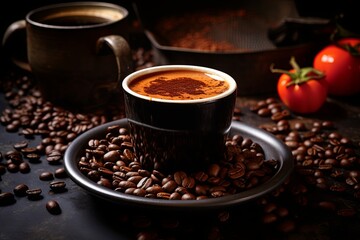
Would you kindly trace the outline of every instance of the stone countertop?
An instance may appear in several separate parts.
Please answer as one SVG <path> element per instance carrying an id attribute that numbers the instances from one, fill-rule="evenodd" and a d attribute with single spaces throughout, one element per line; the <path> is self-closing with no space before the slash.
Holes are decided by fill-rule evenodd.
<path id="1" fill-rule="evenodd" d="M 141 239 L 244 239 L 352 239 L 360 235 L 359 194 L 357 190 L 343 191 L 334 189 L 323 189 L 310 181 L 305 181 L 306 177 L 295 171 L 288 185 L 283 188 L 256 202 L 227 209 L 215 209 L 204 212 L 195 211 L 188 212 L 156 211 L 158 210 L 125 206 L 94 197 L 78 186 L 67 177 L 59 180 L 66 181 L 66 192 L 53 193 L 49 187 L 49 181 L 39 180 L 39 173 L 46 171 L 54 172 L 64 164 L 51 164 L 46 160 L 46 156 L 42 155 L 39 162 L 30 163 L 30 173 L 12 172 L 7 171 L 0 175 L 0 192 L 12 192 L 16 185 L 23 183 L 32 188 L 42 188 L 42 198 L 33 201 L 25 197 L 16 197 L 14 203 L 0 207 L 0 239 Z M 318 113 L 306 116 L 292 115 L 285 120 L 293 126 L 299 121 L 311 126 L 316 122 L 330 122 L 334 124 L 334 130 L 352 141 L 356 154 L 357 162 L 360 162 L 359 148 L 360 136 L 360 95 L 346 98 L 329 98 L 324 106 Z M 254 111 L 254 106 L 270 98 L 276 99 L 276 94 L 264 96 L 254 96 L 238 97 L 234 121 L 241 121 L 265 129 L 272 130 L 277 124 L 268 116 L 261 116 Z M 3 156 L 0 164 L 6 165 L 5 155 L 15 144 L 26 140 L 30 146 L 36 147 L 44 140 L 39 135 L 25 136 L 21 128 L 11 131 L 3 123 L 0 127 L 0 151 Z M 5 111 L 14 111 L 17 107 L 7 93 L 7 82 L 24 81 L 25 73 L 8 70 L 1 75 L 0 109 L 2 116 Z M 48 200 L 56 200 L 63 211 L 58 215 L 52 215 L 45 209 Z M 344 184 L 345 179 L 329 177 L 329 182 Z M 354 171 L 360 171 L 358 163 L 351 167 Z M 26 97 L 27 91 L 17 91 L 17 94 Z M 111 121 L 111 116 L 103 119 Z M 117 114 L 114 118 L 123 116 Z"/>

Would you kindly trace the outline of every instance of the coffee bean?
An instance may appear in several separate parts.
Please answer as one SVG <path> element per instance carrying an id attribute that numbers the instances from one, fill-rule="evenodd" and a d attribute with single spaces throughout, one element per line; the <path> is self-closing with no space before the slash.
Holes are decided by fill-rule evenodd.
<path id="1" fill-rule="evenodd" d="M 14 194 L 10 192 L 2 192 L 4 193 L 0 193 L 0 206 L 3 206 L 10 205 L 16 202 L 16 199 L 14 198 Z"/>
<path id="2" fill-rule="evenodd" d="M 62 167 L 57 169 L 56 169 L 54 173 L 55 177 L 58 178 L 64 178 L 68 177 L 67 173 L 64 167 Z"/>
<path id="3" fill-rule="evenodd" d="M 52 191 L 56 192 L 54 193 L 58 193 L 65 192 L 67 190 L 66 187 L 66 183 L 63 181 L 51 181 L 49 185 Z"/>
<path id="4" fill-rule="evenodd" d="M 20 122 L 16 121 L 12 121 L 14 122 L 7 124 L 5 128 L 7 132 L 17 132 L 19 130 L 20 126 Z"/>
<path id="5" fill-rule="evenodd" d="M 178 185 L 182 185 L 183 180 L 187 177 L 187 174 L 183 171 L 178 171 L 174 173 L 174 179 L 175 181 Z"/>
<path id="6" fill-rule="evenodd" d="M 21 153 L 25 155 L 26 156 L 28 154 L 37 153 L 37 151 L 36 147 L 24 147 L 26 148 L 22 148 L 20 149 Z"/>
<path id="7" fill-rule="evenodd" d="M 195 195 L 190 193 L 185 193 L 187 194 L 182 195 L 181 200 L 195 200 L 196 198 L 196 196 Z"/>
<path id="8" fill-rule="evenodd" d="M 39 179 L 45 181 L 52 180 L 54 179 L 54 175 L 51 173 L 53 172 L 47 171 L 43 172 L 41 172 L 39 176 Z"/>
<path id="9" fill-rule="evenodd" d="M 281 120 L 285 118 L 286 116 L 282 113 L 284 112 L 276 112 L 271 115 L 271 120 L 275 121 L 276 122 Z"/>
<path id="10" fill-rule="evenodd" d="M 197 181 L 201 182 L 205 182 L 208 178 L 209 176 L 204 172 L 200 171 L 196 173 L 195 174 L 194 176 Z"/>
<path id="11" fill-rule="evenodd" d="M 232 168 L 228 171 L 228 175 L 231 179 L 235 179 L 240 178 L 245 175 L 246 169 L 245 171 L 246 167 L 243 163 L 238 163 L 236 167 Z"/>
<path id="12" fill-rule="evenodd" d="M 49 164 L 59 164 L 62 159 L 63 156 L 62 155 L 60 151 L 56 150 L 51 150 L 47 155 L 47 157 L 46 158 Z"/>
<path id="13" fill-rule="evenodd" d="M 170 199 L 171 194 L 167 192 L 160 192 L 156 194 L 156 197 L 162 199 Z"/>
<path id="14" fill-rule="evenodd" d="M 105 153 L 103 157 L 105 161 L 110 162 L 115 162 L 120 159 L 120 153 L 116 150 L 112 150 L 110 151 L 106 153 Z"/>
<path id="15" fill-rule="evenodd" d="M 146 195 L 146 191 L 144 189 L 140 188 L 135 188 L 132 194 L 136 196 L 143 197 Z"/>
<path id="16" fill-rule="evenodd" d="M 301 122 L 295 122 L 294 127 L 295 130 L 301 131 L 305 131 L 306 130 L 306 126 L 305 123 Z"/>
<path id="17" fill-rule="evenodd" d="M 184 178 L 181 183 L 182 186 L 188 189 L 190 189 L 194 188 L 194 187 L 196 183 L 194 178 L 190 176 L 188 176 Z"/>
<path id="18" fill-rule="evenodd" d="M 208 169 L 208 175 L 214 177 L 215 177 L 219 174 L 221 167 L 217 164 L 211 164 Z"/>
<path id="19" fill-rule="evenodd" d="M 28 146 L 28 141 L 24 141 L 26 140 L 19 142 L 14 144 L 14 149 L 18 150 L 22 150 L 20 149 L 24 148 Z"/>
<path id="20" fill-rule="evenodd" d="M 29 163 L 25 162 L 21 162 L 23 163 L 20 163 L 19 167 L 19 171 L 22 173 L 29 173 L 31 169 Z"/>
<path id="21" fill-rule="evenodd" d="M 19 171 L 19 166 L 13 163 L 9 163 L 7 166 L 7 170 L 12 173 L 15 173 Z"/>
<path id="22" fill-rule="evenodd" d="M 166 182 L 162 185 L 163 190 L 166 192 L 170 193 L 174 191 L 178 186 L 174 180 L 170 180 Z"/>
<path id="23" fill-rule="evenodd" d="M 158 233 L 151 231 L 141 231 L 137 234 L 136 239 L 139 240 L 151 240 L 158 239 L 159 236 Z"/>
<path id="24" fill-rule="evenodd" d="M 29 200 L 39 200 L 43 198 L 42 194 L 41 196 L 42 190 L 39 188 L 32 188 L 34 189 L 30 189 L 26 190 L 26 194 Z"/>
<path id="25" fill-rule="evenodd" d="M 152 184 L 152 179 L 149 177 L 143 177 L 137 184 L 137 188 L 145 189 L 149 188 Z"/>
<path id="26" fill-rule="evenodd" d="M 22 197 L 27 195 L 26 191 L 30 188 L 25 184 L 20 184 L 16 186 L 15 187 L 13 191 L 15 195 L 15 196 Z"/>
<path id="27" fill-rule="evenodd" d="M 98 184 L 105 187 L 110 189 L 112 188 L 112 184 L 110 180 L 106 178 L 102 177 L 100 177 L 100 180 L 96 183 Z"/>
<path id="28" fill-rule="evenodd" d="M 100 179 L 100 173 L 96 170 L 91 170 L 87 172 L 87 177 L 91 180 L 95 182 L 98 182 Z M 84 169 L 83 167 L 82 172 L 84 172 L 83 168 Z"/>
<path id="29" fill-rule="evenodd" d="M 30 154 L 26 154 L 25 158 L 26 157 L 29 161 L 30 162 L 32 163 L 39 162 L 40 158 L 41 158 L 40 154 L 34 153 L 28 153 Z"/>
<path id="30" fill-rule="evenodd" d="M 21 163 L 22 161 L 23 163 L 23 160 L 21 152 L 20 152 L 16 150 L 11 150 L 5 153 L 5 159 L 10 160 L 11 160 L 11 163 L 13 163 L 17 165 Z"/>
<path id="31" fill-rule="evenodd" d="M 265 107 L 261 108 L 257 111 L 257 113 L 258 115 L 262 117 L 267 117 L 271 115 L 271 110 L 269 108 Z"/>
<path id="32" fill-rule="evenodd" d="M 172 192 L 174 193 L 171 193 L 168 199 L 171 200 L 181 200 L 182 198 L 181 194 L 177 192 Z"/>
<path id="33" fill-rule="evenodd" d="M 54 200 L 49 200 L 46 204 L 46 208 L 50 214 L 56 215 L 61 214 L 62 211 L 60 206 L 58 202 Z"/>

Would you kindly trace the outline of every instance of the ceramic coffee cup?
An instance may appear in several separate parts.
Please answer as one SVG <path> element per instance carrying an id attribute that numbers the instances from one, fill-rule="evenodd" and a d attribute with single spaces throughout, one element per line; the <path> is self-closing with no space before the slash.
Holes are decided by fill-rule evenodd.
<path id="1" fill-rule="evenodd" d="M 136 156 L 143 167 L 150 170 L 155 169 L 164 172 L 171 172 L 181 170 L 194 171 L 205 167 L 211 163 L 224 159 L 225 141 L 231 127 L 232 118 L 236 100 L 237 86 L 235 80 L 229 75 L 218 70 L 199 66 L 183 65 L 165 65 L 152 67 L 137 71 L 127 76 L 122 83 L 124 93 L 125 113 L 127 118 Z"/>
<path id="2" fill-rule="evenodd" d="M 79 109 L 86 109 L 105 104 L 111 94 L 119 92 L 120 84 L 124 77 L 133 71 L 131 51 L 128 42 L 128 10 L 118 5 L 102 2 L 71 2 L 45 6 L 31 11 L 27 14 L 25 19 L 12 23 L 4 34 L 3 45 L 16 64 L 21 68 L 32 72 L 45 99 L 49 100 L 59 105 Z M 26 59 L 21 60 L 15 53 L 15 49 L 22 47 L 15 44 L 20 36 L 26 36 Z"/>

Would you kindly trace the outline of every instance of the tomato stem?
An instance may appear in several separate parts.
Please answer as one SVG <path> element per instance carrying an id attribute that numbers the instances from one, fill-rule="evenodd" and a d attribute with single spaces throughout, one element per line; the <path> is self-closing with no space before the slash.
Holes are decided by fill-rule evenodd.
<path id="1" fill-rule="evenodd" d="M 287 88 L 288 87 L 292 85 L 298 85 L 306 82 L 311 79 L 320 79 L 324 77 L 324 73 L 320 71 L 311 67 L 307 67 L 301 68 L 300 67 L 297 63 L 294 56 L 292 56 L 290 60 L 290 65 L 292 66 L 293 70 L 294 71 L 289 71 L 281 69 L 275 69 L 273 63 L 270 67 L 271 72 L 275 73 L 279 73 L 286 74 L 291 78 L 291 81 L 287 84 Z"/>
<path id="2" fill-rule="evenodd" d="M 355 44 L 357 45 L 352 46 L 352 45 L 348 43 L 346 44 L 340 44 L 340 47 L 347 51 L 353 56 L 360 56 L 360 50 L 359 52 L 360 47 L 360 43 Z"/>

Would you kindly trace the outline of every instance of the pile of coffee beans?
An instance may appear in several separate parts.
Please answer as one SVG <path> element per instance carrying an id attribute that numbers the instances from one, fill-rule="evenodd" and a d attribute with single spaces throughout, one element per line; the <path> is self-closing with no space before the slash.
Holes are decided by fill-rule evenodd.
<path id="1" fill-rule="evenodd" d="M 357 207 L 350 204 L 344 204 L 344 201 L 339 200 L 338 196 L 357 202 L 360 195 L 360 165 L 359 144 L 338 132 L 334 123 L 328 120 L 322 121 L 297 117 L 289 112 L 280 101 L 274 98 L 267 98 L 249 106 L 250 110 L 262 117 L 269 117 L 272 121 L 258 126 L 273 134 L 281 140 L 291 149 L 295 164 L 295 172 L 287 185 L 291 185 L 291 192 L 298 204 L 303 206 L 329 210 L 340 216 L 352 217 L 358 215 Z M 314 190 L 322 195 L 317 194 L 309 195 L 310 190 Z M 329 199 L 328 194 L 333 194 Z"/>
<path id="2" fill-rule="evenodd" d="M 176 171 L 171 174 L 166 174 L 154 169 L 144 169 L 134 153 L 131 138 L 128 129 L 115 125 L 108 128 L 101 138 L 90 139 L 78 164 L 80 171 L 91 180 L 101 185 L 117 191 L 143 197 L 176 200 L 190 200 L 220 197 L 231 194 L 235 194 L 252 188 L 263 183 L 273 176 L 279 167 L 279 161 L 276 159 L 265 159 L 263 148 L 258 143 L 254 142 L 249 138 L 244 138 L 240 135 L 235 135 L 226 142 L 226 151 L 224 159 L 219 159 L 219 163 L 213 163 L 203 167 L 204 170 L 192 172 L 180 171 Z"/>
<path id="3" fill-rule="evenodd" d="M 60 179 L 67 177 L 64 167 L 62 165 L 63 156 L 69 144 L 80 134 L 94 127 L 113 120 L 119 119 L 124 117 L 123 110 L 116 101 L 103 109 L 97 109 L 90 112 L 77 112 L 57 106 L 48 101 L 43 98 L 40 92 L 36 87 L 36 83 L 30 74 L 14 71 L 10 73 L 8 81 L 2 81 L 0 88 L 9 106 L 2 110 L 0 116 L 0 122 L 9 133 L 16 133 L 23 136 L 24 140 L 14 144 L 13 149 L 4 153 L 0 152 L 0 179 L 6 172 L 13 173 L 19 172 L 24 174 L 31 172 L 31 164 L 41 163 L 41 158 L 44 154 L 48 164 L 60 167 L 53 172 L 47 171 L 40 174 L 39 179 L 43 181 L 54 180 L 54 177 Z M 42 188 L 29 189 L 24 183 L 18 186 L 14 186 L 13 192 L 0 192 L 0 206 L 12 204 L 16 202 L 16 197 L 25 196 L 32 200 L 38 200 L 42 199 Z M 138 69 L 153 65 L 149 60 L 152 56 L 151 51 L 146 51 L 142 48 L 134 51 L 133 57 Z M 50 183 L 51 192 L 66 192 L 65 181 L 55 183 Z M 29 146 L 29 142 L 37 137 L 41 137 L 41 142 L 35 146 Z M 51 203 L 46 209 L 52 208 L 57 204 Z M 57 210 L 56 213 L 61 212 Z"/>
<path id="4" fill-rule="evenodd" d="M 283 106 L 274 98 L 269 98 L 264 101 L 261 101 L 251 108 L 261 116 L 265 109 L 269 109 L 271 113 L 269 116 L 274 120 L 274 124 L 263 125 L 259 127 L 273 134 L 284 142 L 292 151 L 296 166 L 296 170 L 304 179 L 309 184 L 321 189 L 337 192 L 348 192 L 357 198 L 360 194 L 360 159 L 358 153 L 359 149 L 357 144 L 337 131 L 332 121 L 316 121 L 308 122 L 294 119 L 291 121 L 289 112 L 284 114 Z M 273 118 L 280 113 L 282 117 Z"/>

